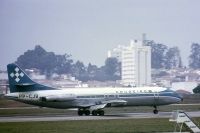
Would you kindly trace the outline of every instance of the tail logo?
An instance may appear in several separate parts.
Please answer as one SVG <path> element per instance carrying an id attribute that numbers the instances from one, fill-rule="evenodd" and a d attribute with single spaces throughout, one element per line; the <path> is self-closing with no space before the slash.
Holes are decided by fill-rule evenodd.
<path id="1" fill-rule="evenodd" d="M 15 78 L 15 81 L 18 82 L 20 81 L 20 77 L 21 79 L 24 75 L 24 73 L 23 72 L 19 72 L 19 68 L 17 67 L 13 70 L 15 71 L 11 73 L 10 76 L 11 78 Z"/>

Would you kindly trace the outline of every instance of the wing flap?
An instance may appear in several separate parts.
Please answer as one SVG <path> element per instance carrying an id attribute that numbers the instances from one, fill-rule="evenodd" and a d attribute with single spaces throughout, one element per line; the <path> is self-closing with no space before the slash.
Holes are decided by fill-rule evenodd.
<path id="1" fill-rule="evenodd" d="M 118 100 L 114 100 L 102 101 L 102 103 L 110 104 L 108 103 L 113 104 L 126 104 L 128 102 L 124 100 L 120 100 L 116 99 Z"/>
<path id="2" fill-rule="evenodd" d="M 119 106 L 123 106 L 127 104 L 127 101 L 123 100 L 119 100 L 117 99 L 115 100 L 109 100 L 101 101 L 97 104 L 98 103 L 85 104 L 79 105 L 81 106 L 79 107 L 88 108 L 91 110 L 95 110 L 102 109 L 106 107 L 112 107 L 110 106 L 114 107 Z"/>
<path id="3" fill-rule="evenodd" d="M 90 107 L 90 110 L 96 110 L 105 108 L 107 104 L 98 104 L 100 105 L 95 105 Z"/>
<path id="4" fill-rule="evenodd" d="M 90 106 L 90 110 L 95 110 L 102 109 L 106 107 L 109 107 L 114 106 L 112 107 L 117 106 L 122 106 L 127 104 L 127 101 L 123 100 L 108 100 L 104 101 L 101 101 L 101 104 Z"/>

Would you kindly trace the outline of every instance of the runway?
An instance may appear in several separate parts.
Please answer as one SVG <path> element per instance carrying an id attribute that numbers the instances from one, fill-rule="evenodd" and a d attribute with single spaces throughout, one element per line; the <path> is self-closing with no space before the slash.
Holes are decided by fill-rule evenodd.
<path id="1" fill-rule="evenodd" d="M 68 121 L 85 120 L 106 120 L 123 119 L 133 119 L 150 118 L 170 118 L 172 114 L 172 112 L 158 112 L 160 113 L 156 115 L 152 113 L 124 113 L 114 114 L 110 114 L 103 116 L 77 116 L 61 115 L 49 115 L 25 116 L 14 116 L 0 117 L 0 122 L 27 122 L 32 121 L 30 122 L 39 121 Z M 200 111 L 196 112 L 185 112 L 191 117 L 200 117 Z"/>

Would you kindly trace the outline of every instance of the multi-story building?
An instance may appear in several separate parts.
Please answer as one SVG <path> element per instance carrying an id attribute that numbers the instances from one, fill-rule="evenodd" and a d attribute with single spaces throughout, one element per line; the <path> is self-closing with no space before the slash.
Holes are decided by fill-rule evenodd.
<path id="1" fill-rule="evenodd" d="M 118 45 L 117 47 L 112 50 L 110 50 L 107 52 L 107 56 L 108 58 L 113 57 L 117 58 L 119 62 L 120 61 L 121 63 L 122 51 L 122 50 L 126 47 L 122 45 Z"/>
<path id="2" fill-rule="evenodd" d="M 151 50 L 150 46 L 147 46 L 143 45 L 142 41 L 132 40 L 128 46 L 118 46 L 117 50 L 117 54 L 115 52 L 116 47 L 111 53 L 110 51 L 110 57 L 116 57 L 115 55 L 119 55 L 118 56 L 117 58 L 121 60 L 121 65 L 122 63 L 121 70 L 121 74 L 122 72 L 121 79 L 122 79 L 121 83 L 126 86 L 143 86 L 151 84 Z"/>

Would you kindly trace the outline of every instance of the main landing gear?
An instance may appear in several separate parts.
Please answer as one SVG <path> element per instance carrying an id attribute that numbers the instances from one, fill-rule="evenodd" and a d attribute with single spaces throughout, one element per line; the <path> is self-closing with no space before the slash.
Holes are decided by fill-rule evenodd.
<path id="1" fill-rule="evenodd" d="M 94 116 L 98 116 L 96 115 L 103 116 L 104 114 L 104 110 L 98 109 L 100 110 L 93 110 L 91 113 L 89 109 L 85 109 L 79 108 L 78 111 L 78 115 L 80 116 L 84 115 L 89 116 L 90 114 L 90 113 Z"/>
<path id="2" fill-rule="evenodd" d="M 78 109 L 78 115 L 81 116 L 84 114 L 87 116 L 90 115 L 90 111 L 86 109 Z"/>
<path id="3" fill-rule="evenodd" d="M 155 109 L 153 111 L 154 114 L 158 114 L 157 106 L 154 106 Z"/>
<path id="4" fill-rule="evenodd" d="M 93 110 L 92 113 L 93 116 L 98 116 L 96 115 L 103 116 L 104 116 L 104 111 L 102 110 Z"/>

